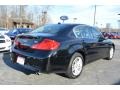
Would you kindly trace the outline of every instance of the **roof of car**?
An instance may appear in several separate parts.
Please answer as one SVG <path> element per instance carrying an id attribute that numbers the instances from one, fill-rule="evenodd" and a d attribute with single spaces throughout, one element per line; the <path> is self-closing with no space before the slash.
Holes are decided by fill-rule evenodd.
<path id="1" fill-rule="evenodd" d="M 70 23 L 59 23 L 57 24 L 48 24 L 51 25 L 84 25 L 86 24 L 82 24 Z"/>
<path id="2" fill-rule="evenodd" d="M 15 28 L 18 29 L 31 29 L 29 28 Z"/>
<path id="3" fill-rule="evenodd" d="M 59 23 L 57 24 L 45 24 L 48 25 L 58 25 L 63 26 L 61 25 L 66 26 L 79 26 L 77 25 L 82 26 L 87 26 L 92 27 L 90 25 L 82 24 L 70 23 Z"/>

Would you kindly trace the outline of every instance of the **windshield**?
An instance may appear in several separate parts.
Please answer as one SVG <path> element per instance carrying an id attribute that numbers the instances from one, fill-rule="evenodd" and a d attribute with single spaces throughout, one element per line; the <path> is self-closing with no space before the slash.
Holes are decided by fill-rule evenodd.
<path id="1" fill-rule="evenodd" d="M 64 25 L 59 25 L 55 24 L 57 25 L 46 25 L 38 28 L 32 31 L 31 33 L 46 33 L 55 34 L 59 32 L 60 31 L 62 31 L 66 29 L 68 27 Z"/>

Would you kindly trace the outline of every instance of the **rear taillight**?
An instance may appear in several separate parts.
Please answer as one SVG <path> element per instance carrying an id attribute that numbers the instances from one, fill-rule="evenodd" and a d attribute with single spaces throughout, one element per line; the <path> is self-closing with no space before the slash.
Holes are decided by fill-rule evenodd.
<path id="1" fill-rule="evenodd" d="M 54 40 L 48 39 L 44 39 L 43 41 L 32 46 L 32 49 L 43 50 L 55 50 L 59 48 L 60 44 L 60 43 Z"/>
<path id="2" fill-rule="evenodd" d="M 21 43 L 17 41 L 17 39 L 14 40 L 14 45 L 17 46 Z"/>

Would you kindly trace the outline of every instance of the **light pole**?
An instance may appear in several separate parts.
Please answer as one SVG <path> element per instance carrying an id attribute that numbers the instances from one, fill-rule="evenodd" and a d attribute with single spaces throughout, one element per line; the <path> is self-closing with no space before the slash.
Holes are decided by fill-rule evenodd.
<path id="1" fill-rule="evenodd" d="M 120 20 L 118 20 L 118 23 L 120 29 Z M 120 13 L 118 14 L 119 16 L 120 14 Z"/>
<path id="2" fill-rule="evenodd" d="M 78 18 L 73 18 L 73 22 L 75 22 L 77 19 Z"/>
<path id="3" fill-rule="evenodd" d="M 23 10 L 23 8 L 21 4 L 20 6 L 20 18 L 19 16 L 20 20 L 20 28 L 22 28 L 22 23 L 23 17 L 22 16 L 23 12 L 22 14 Z"/>
<path id="4" fill-rule="evenodd" d="M 95 26 L 96 20 L 96 4 L 94 7 L 94 19 L 93 26 Z"/>

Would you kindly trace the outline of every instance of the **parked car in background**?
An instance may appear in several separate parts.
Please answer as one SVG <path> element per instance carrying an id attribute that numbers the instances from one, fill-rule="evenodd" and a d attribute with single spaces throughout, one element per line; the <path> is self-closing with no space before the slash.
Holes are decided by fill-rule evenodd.
<path id="1" fill-rule="evenodd" d="M 9 30 L 5 28 L 0 27 L 0 34 L 4 34 L 3 35 L 9 32 Z"/>
<path id="2" fill-rule="evenodd" d="M 109 38 L 109 36 L 110 34 L 106 32 L 102 32 L 102 33 L 105 38 Z"/>
<path id="3" fill-rule="evenodd" d="M 103 36 L 110 39 L 120 39 L 120 33 L 118 32 L 102 32 Z"/>
<path id="4" fill-rule="evenodd" d="M 118 32 L 116 32 L 116 39 L 120 39 L 120 33 Z"/>
<path id="5" fill-rule="evenodd" d="M 16 28 L 18 29 L 13 29 L 9 31 L 6 35 L 7 35 L 12 39 L 10 40 L 14 40 L 17 35 L 20 34 L 27 33 L 31 31 L 32 31 L 32 29 L 26 28 Z"/>
<path id="6" fill-rule="evenodd" d="M 113 58 L 114 53 L 115 49 L 115 45 L 109 40 L 104 38 L 102 34 L 97 28 L 86 25 L 80 24 L 49 24 L 51 25 L 47 25 L 40 27 L 29 33 L 25 34 L 18 35 L 14 41 L 13 47 L 12 48 L 11 57 L 13 62 L 16 63 L 38 69 L 38 70 L 43 71 L 60 73 L 64 73 L 70 78 L 77 78 L 81 73 L 84 65 L 95 60 L 99 59 L 104 58 L 109 60 Z"/>
<path id="7" fill-rule="evenodd" d="M 120 39 L 120 32 L 118 32 L 118 39 Z"/>
<path id="8" fill-rule="evenodd" d="M 108 38 L 111 39 L 116 39 L 116 34 L 112 32 L 109 32 L 109 34 Z"/>
<path id="9" fill-rule="evenodd" d="M 0 51 L 9 51 L 11 49 L 11 45 L 12 43 L 10 38 L 6 35 L 4 35 L 0 34 Z"/>

